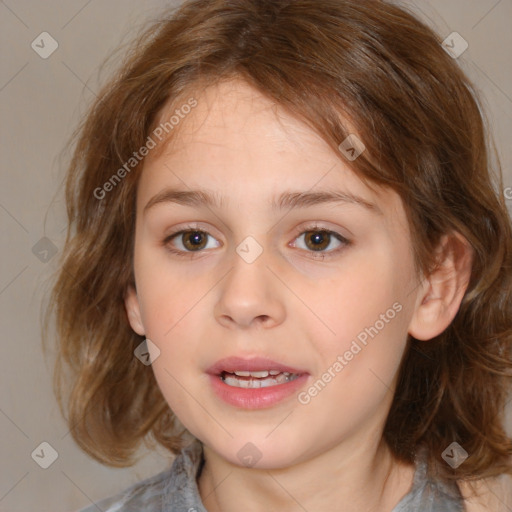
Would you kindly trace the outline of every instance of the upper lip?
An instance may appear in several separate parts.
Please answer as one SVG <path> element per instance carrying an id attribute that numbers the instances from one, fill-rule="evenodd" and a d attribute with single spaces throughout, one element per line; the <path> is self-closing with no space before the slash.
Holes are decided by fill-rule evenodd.
<path id="1" fill-rule="evenodd" d="M 295 374 L 303 374 L 308 372 L 304 370 L 296 368 L 277 362 L 267 358 L 261 357 L 244 358 L 238 357 L 228 357 L 219 360 L 207 369 L 206 373 L 213 375 L 220 375 L 224 372 L 232 373 L 238 370 L 243 371 L 249 371 L 253 372 L 257 371 L 272 370 L 283 372 L 287 372 Z"/>

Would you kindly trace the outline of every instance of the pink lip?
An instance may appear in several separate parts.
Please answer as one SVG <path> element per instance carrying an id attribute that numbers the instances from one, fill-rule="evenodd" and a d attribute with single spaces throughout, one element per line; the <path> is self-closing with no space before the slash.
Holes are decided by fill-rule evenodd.
<path id="1" fill-rule="evenodd" d="M 244 359 L 236 357 L 230 357 L 220 360 L 207 370 L 212 388 L 218 397 L 227 403 L 236 407 L 246 409 L 261 409 L 270 407 L 280 402 L 296 392 L 305 385 L 309 377 L 309 372 L 281 364 L 266 358 L 256 358 Z M 252 389 L 229 386 L 220 378 L 223 371 L 232 373 L 236 370 L 245 371 L 252 371 L 273 370 L 300 375 L 295 379 L 285 383 L 269 387 Z"/>

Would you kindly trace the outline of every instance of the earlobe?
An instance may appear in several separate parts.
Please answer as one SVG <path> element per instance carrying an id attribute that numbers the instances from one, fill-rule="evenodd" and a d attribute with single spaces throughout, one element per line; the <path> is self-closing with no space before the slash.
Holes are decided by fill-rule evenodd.
<path id="1" fill-rule="evenodd" d="M 457 313 L 471 277 L 472 259 L 473 251 L 468 241 L 458 233 L 453 233 L 442 237 L 437 253 L 437 266 L 424 280 L 419 290 L 417 305 L 409 327 L 409 334 L 419 340 L 429 340 L 439 335 L 450 325 Z"/>
<path id="2" fill-rule="evenodd" d="M 130 325 L 135 332 L 141 336 L 145 335 L 145 330 L 142 322 L 140 308 L 136 291 L 134 287 L 130 285 L 127 290 L 125 294 L 124 303 L 125 301 L 125 307 Z"/>

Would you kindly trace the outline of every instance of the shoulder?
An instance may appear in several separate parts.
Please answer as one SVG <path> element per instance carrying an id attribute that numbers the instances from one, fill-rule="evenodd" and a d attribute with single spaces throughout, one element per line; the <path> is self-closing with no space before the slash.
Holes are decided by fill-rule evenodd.
<path id="1" fill-rule="evenodd" d="M 484 479 L 472 482 L 471 486 L 467 481 L 459 481 L 457 482 L 462 495 L 465 500 L 465 512 L 486 512 L 490 511 L 499 512 L 509 512 L 512 508 L 512 475 L 504 475 L 499 477 L 490 479 Z M 478 496 L 474 496 L 473 488 L 477 492 Z"/>
<path id="2" fill-rule="evenodd" d="M 78 512 L 96 512 L 99 510 L 106 512 L 147 512 L 160 511 L 159 504 L 161 504 L 162 496 L 166 485 L 171 475 L 171 470 L 168 469 L 145 480 L 136 483 L 121 492 L 117 494 L 94 503 Z"/>
<path id="3" fill-rule="evenodd" d="M 203 461 L 203 452 L 202 445 L 197 439 L 183 448 L 176 456 L 171 467 L 147 479 L 137 483 L 115 496 L 105 499 L 78 512 L 96 512 L 100 510 L 104 512 L 170 512 L 188 510 L 195 510 L 199 512 L 206 512 L 202 505 L 200 496 L 196 481 L 197 475 Z"/>

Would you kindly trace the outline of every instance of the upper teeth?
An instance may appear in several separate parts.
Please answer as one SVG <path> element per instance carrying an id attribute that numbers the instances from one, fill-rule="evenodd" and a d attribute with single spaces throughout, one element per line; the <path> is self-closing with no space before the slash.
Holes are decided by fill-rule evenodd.
<path id="1" fill-rule="evenodd" d="M 291 374 L 288 372 L 281 372 L 274 370 L 270 371 L 262 371 L 252 372 L 244 371 L 222 372 L 221 379 L 226 385 L 239 388 L 254 389 L 276 386 L 287 383 L 299 377 L 297 374 Z"/>
<path id="2" fill-rule="evenodd" d="M 279 374 L 282 373 L 286 376 L 288 376 L 291 374 L 288 372 L 282 372 L 275 370 L 272 370 L 268 371 L 251 371 L 253 372 L 245 371 L 237 371 L 231 372 L 238 376 L 243 377 L 267 378 L 269 375 L 274 376 Z"/>

